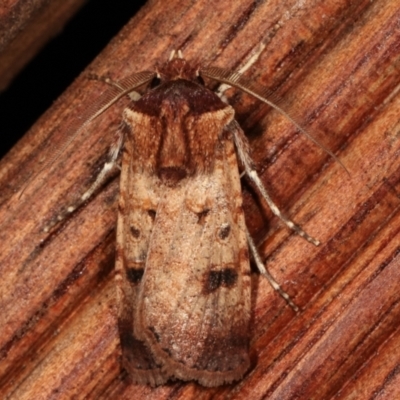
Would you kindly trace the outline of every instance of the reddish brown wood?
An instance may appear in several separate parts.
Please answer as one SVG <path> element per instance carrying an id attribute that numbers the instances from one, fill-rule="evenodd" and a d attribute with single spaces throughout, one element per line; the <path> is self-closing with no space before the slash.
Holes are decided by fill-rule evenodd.
<path id="1" fill-rule="evenodd" d="M 54 0 L 12 0 L 2 2 L 0 9 L 0 91 L 5 89 L 11 81 L 20 71 L 36 54 L 48 40 L 59 32 L 74 13 L 81 7 L 85 0 L 64 0 L 60 1 Z"/>
<path id="2" fill-rule="evenodd" d="M 358 1 L 274 1 L 265 3 L 200 0 L 167 2 L 149 2 L 86 71 L 0 164 L 0 273 L 0 328 L 0 397 L 27 399 L 44 397 L 79 398 L 207 399 L 211 398 L 260 399 L 400 398 L 399 365 L 400 278 L 399 233 L 400 154 L 399 125 L 399 8 L 396 0 Z M 311 131 L 342 160 L 352 177 L 282 118 L 246 96 L 229 92 L 243 128 L 249 134 L 258 168 L 275 201 L 296 221 L 323 243 L 318 249 L 289 232 L 268 210 L 263 210 L 255 194 L 244 185 L 245 213 L 250 230 L 259 243 L 270 270 L 304 310 L 297 316 L 263 279 L 254 274 L 253 368 L 241 383 L 209 390 L 190 383 L 178 382 L 154 389 L 130 385 L 120 367 L 113 292 L 113 257 L 117 179 L 110 182 L 94 199 L 49 235 L 41 229 L 83 192 L 104 160 L 121 109 L 110 112 L 88 132 L 78 137 L 53 165 L 32 182 L 20 198 L 13 194 L 49 153 L 49 146 L 59 146 L 71 121 L 105 89 L 101 83 L 86 80 L 88 71 L 118 79 L 166 60 L 172 49 L 183 49 L 186 58 L 235 70 L 262 42 L 267 46 L 247 74 L 256 82 L 276 89 Z"/>

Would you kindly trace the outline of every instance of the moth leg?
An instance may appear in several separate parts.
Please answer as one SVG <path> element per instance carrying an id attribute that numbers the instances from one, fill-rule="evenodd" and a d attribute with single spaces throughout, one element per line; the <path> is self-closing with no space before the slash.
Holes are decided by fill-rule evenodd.
<path id="1" fill-rule="evenodd" d="M 233 136 L 239 159 L 243 165 L 244 171 L 240 176 L 247 175 L 255 185 L 266 202 L 274 214 L 284 222 L 288 227 L 292 229 L 303 238 L 317 246 L 321 243 L 309 235 L 281 213 L 279 209 L 272 200 L 266 191 L 256 171 L 253 167 L 253 163 L 249 155 L 249 148 L 247 140 L 236 121 L 233 121 L 232 125 L 229 127 L 233 133 Z M 291 300 L 289 296 L 280 286 L 268 271 L 265 266 L 258 252 L 254 242 L 246 227 L 246 233 L 248 244 L 254 260 L 261 274 L 266 277 L 273 288 L 275 290 L 282 296 L 293 309 L 296 312 L 300 311 L 297 305 Z"/>
<path id="2" fill-rule="evenodd" d="M 123 135 L 120 130 L 117 135 L 117 138 L 115 142 L 111 147 L 109 151 L 108 158 L 102 169 L 97 177 L 95 181 L 87 191 L 82 195 L 81 200 L 82 203 L 89 199 L 92 195 L 105 181 L 108 177 L 108 175 L 115 165 L 121 148 L 123 143 Z"/>
<path id="3" fill-rule="evenodd" d="M 265 276 L 274 290 L 278 292 L 287 302 L 290 306 L 295 312 L 299 312 L 299 307 L 292 301 L 290 297 L 281 287 L 266 268 L 260 256 L 253 240 L 247 229 L 246 225 L 246 234 L 249 247 L 252 254 L 257 267 L 261 274 Z"/>
<path id="4" fill-rule="evenodd" d="M 86 201 L 90 198 L 93 194 L 107 179 L 109 174 L 115 166 L 121 148 L 123 143 L 123 133 L 120 131 L 117 132 L 115 141 L 111 147 L 107 159 L 102 169 L 93 183 L 89 188 L 80 198 L 75 204 L 70 206 L 53 221 L 44 228 L 44 232 L 47 232 L 58 223 L 65 219 L 68 215 L 72 213 L 82 205 Z"/>
<path id="5" fill-rule="evenodd" d="M 266 202 L 273 213 L 287 225 L 291 229 L 306 240 L 316 246 L 320 246 L 320 241 L 314 238 L 307 233 L 299 226 L 282 214 L 277 206 L 270 197 L 261 181 L 257 172 L 253 167 L 253 163 L 249 155 L 247 141 L 236 122 L 236 120 L 232 130 L 236 147 L 238 152 L 238 156 L 244 168 L 245 173 L 254 184 L 263 198 Z"/>
<path id="6" fill-rule="evenodd" d="M 301 229 L 301 227 L 297 225 L 289 219 L 283 215 L 279 209 L 276 205 L 272 200 L 266 191 L 255 169 L 251 169 L 253 170 L 246 171 L 246 175 L 252 180 L 258 189 L 264 199 L 267 203 L 272 212 L 286 224 L 290 229 L 294 230 L 297 234 L 316 246 L 320 246 L 320 241 L 314 238 L 307 233 Z"/>

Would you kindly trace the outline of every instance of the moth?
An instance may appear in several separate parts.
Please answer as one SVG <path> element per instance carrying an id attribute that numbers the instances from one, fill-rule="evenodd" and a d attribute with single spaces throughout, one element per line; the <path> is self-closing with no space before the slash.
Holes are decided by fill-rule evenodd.
<path id="1" fill-rule="evenodd" d="M 110 152 L 108 161 L 94 183 L 82 197 L 81 202 L 86 201 L 101 184 L 122 153 L 116 247 L 116 276 L 120 334 L 123 364 L 133 382 L 157 386 L 171 379 L 194 380 L 205 386 L 218 386 L 241 379 L 249 368 L 249 335 L 251 282 L 250 277 L 250 260 L 251 256 L 260 271 L 293 308 L 298 309 L 266 270 L 246 227 L 241 197 L 241 174 L 245 175 L 274 213 L 290 228 L 314 245 L 320 244 L 281 213 L 264 188 L 251 160 L 248 141 L 235 118 L 234 109 L 204 85 L 204 78 L 213 79 L 236 87 L 287 114 L 269 100 L 240 75 L 215 68 L 200 68 L 187 62 L 180 52 L 174 52 L 168 62 L 155 72 L 140 72 L 118 83 L 110 82 L 111 90 L 90 114 L 79 131 L 105 111 L 123 96 L 134 93 L 134 99 L 123 112 L 122 128 Z M 135 91 L 143 86 L 148 88 L 141 97 Z M 298 129 L 307 134 L 296 122 L 288 116 Z M 71 213 L 77 206 L 67 209 Z"/>

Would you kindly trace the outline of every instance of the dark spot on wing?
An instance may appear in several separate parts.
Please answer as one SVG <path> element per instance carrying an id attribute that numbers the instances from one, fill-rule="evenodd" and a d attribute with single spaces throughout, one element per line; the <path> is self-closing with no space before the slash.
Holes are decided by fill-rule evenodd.
<path id="1" fill-rule="evenodd" d="M 198 213 L 197 214 L 198 219 L 197 223 L 202 225 L 203 224 L 204 224 L 206 216 L 209 214 L 210 210 L 211 209 L 204 209 L 204 210 Z"/>
<path id="2" fill-rule="evenodd" d="M 140 236 L 140 230 L 134 226 L 131 226 L 130 229 L 131 233 L 134 238 L 139 238 Z"/>
<path id="3" fill-rule="evenodd" d="M 222 239 L 226 239 L 229 235 L 231 230 L 231 226 L 228 224 L 223 224 L 220 228 L 218 234 L 219 238 Z"/>
<path id="4" fill-rule="evenodd" d="M 127 268 L 126 270 L 126 274 L 128 281 L 134 284 L 138 284 L 141 280 L 144 273 L 144 268 Z"/>
<path id="5" fill-rule="evenodd" d="M 238 274 L 234 268 L 227 268 L 219 270 L 212 270 L 208 272 L 205 276 L 205 280 L 203 286 L 203 291 L 205 294 L 209 294 L 215 291 L 220 287 L 224 287 L 229 288 L 233 287 L 236 283 L 238 278 Z"/>
<path id="6" fill-rule="evenodd" d="M 148 215 L 150 216 L 152 220 L 154 220 L 156 216 L 156 211 L 152 209 L 148 209 L 150 210 L 147 210 Z"/>

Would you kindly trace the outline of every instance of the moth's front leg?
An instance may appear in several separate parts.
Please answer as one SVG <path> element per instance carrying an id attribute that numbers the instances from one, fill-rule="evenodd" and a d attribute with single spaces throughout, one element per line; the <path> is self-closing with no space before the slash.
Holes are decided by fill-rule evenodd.
<path id="1" fill-rule="evenodd" d="M 233 121 L 231 128 L 232 128 L 233 135 L 238 154 L 239 159 L 243 166 L 245 175 L 248 177 L 255 186 L 273 213 L 287 225 L 291 229 L 306 240 L 316 246 L 320 246 L 320 241 L 312 237 L 299 226 L 284 215 L 282 213 L 273 201 L 267 192 L 257 172 L 253 167 L 253 162 L 251 159 L 249 154 L 247 141 L 244 135 L 236 121 Z"/>
<path id="2" fill-rule="evenodd" d="M 122 147 L 123 143 L 124 136 L 121 129 L 115 134 L 115 139 L 111 147 L 106 161 L 102 169 L 98 175 L 93 183 L 85 193 L 79 198 L 77 202 L 73 204 L 66 208 L 63 212 L 58 215 L 56 219 L 52 221 L 44 228 L 44 232 L 47 232 L 57 224 L 65 219 L 77 209 L 93 195 L 105 182 L 108 178 L 112 170 L 113 170 L 117 163 L 118 156 Z"/>
<path id="3" fill-rule="evenodd" d="M 95 181 L 87 191 L 82 195 L 81 200 L 81 204 L 90 198 L 95 191 L 103 184 L 108 177 L 109 174 L 112 170 L 116 164 L 117 159 L 123 144 L 123 140 L 124 136 L 121 130 L 119 130 L 116 135 L 116 139 L 110 148 L 107 160 Z M 75 209 L 71 208 L 71 213 Z"/>
<path id="4" fill-rule="evenodd" d="M 272 200 L 262 183 L 257 172 L 253 167 L 253 162 L 250 157 L 249 153 L 248 144 L 246 139 L 238 124 L 234 121 L 231 126 L 234 140 L 237 151 L 238 157 L 244 169 L 244 173 L 253 183 L 273 213 L 287 225 L 291 229 L 295 231 L 300 236 L 309 242 L 317 246 L 320 244 L 320 241 L 312 237 L 296 224 L 285 216 L 284 216 L 276 205 Z M 288 294 L 282 289 L 266 268 L 258 252 L 257 248 L 246 227 L 246 232 L 248 244 L 254 260 L 260 273 L 266 277 L 273 288 L 275 290 L 281 295 L 297 313 L 299 309 L 290 298 Z"/>

